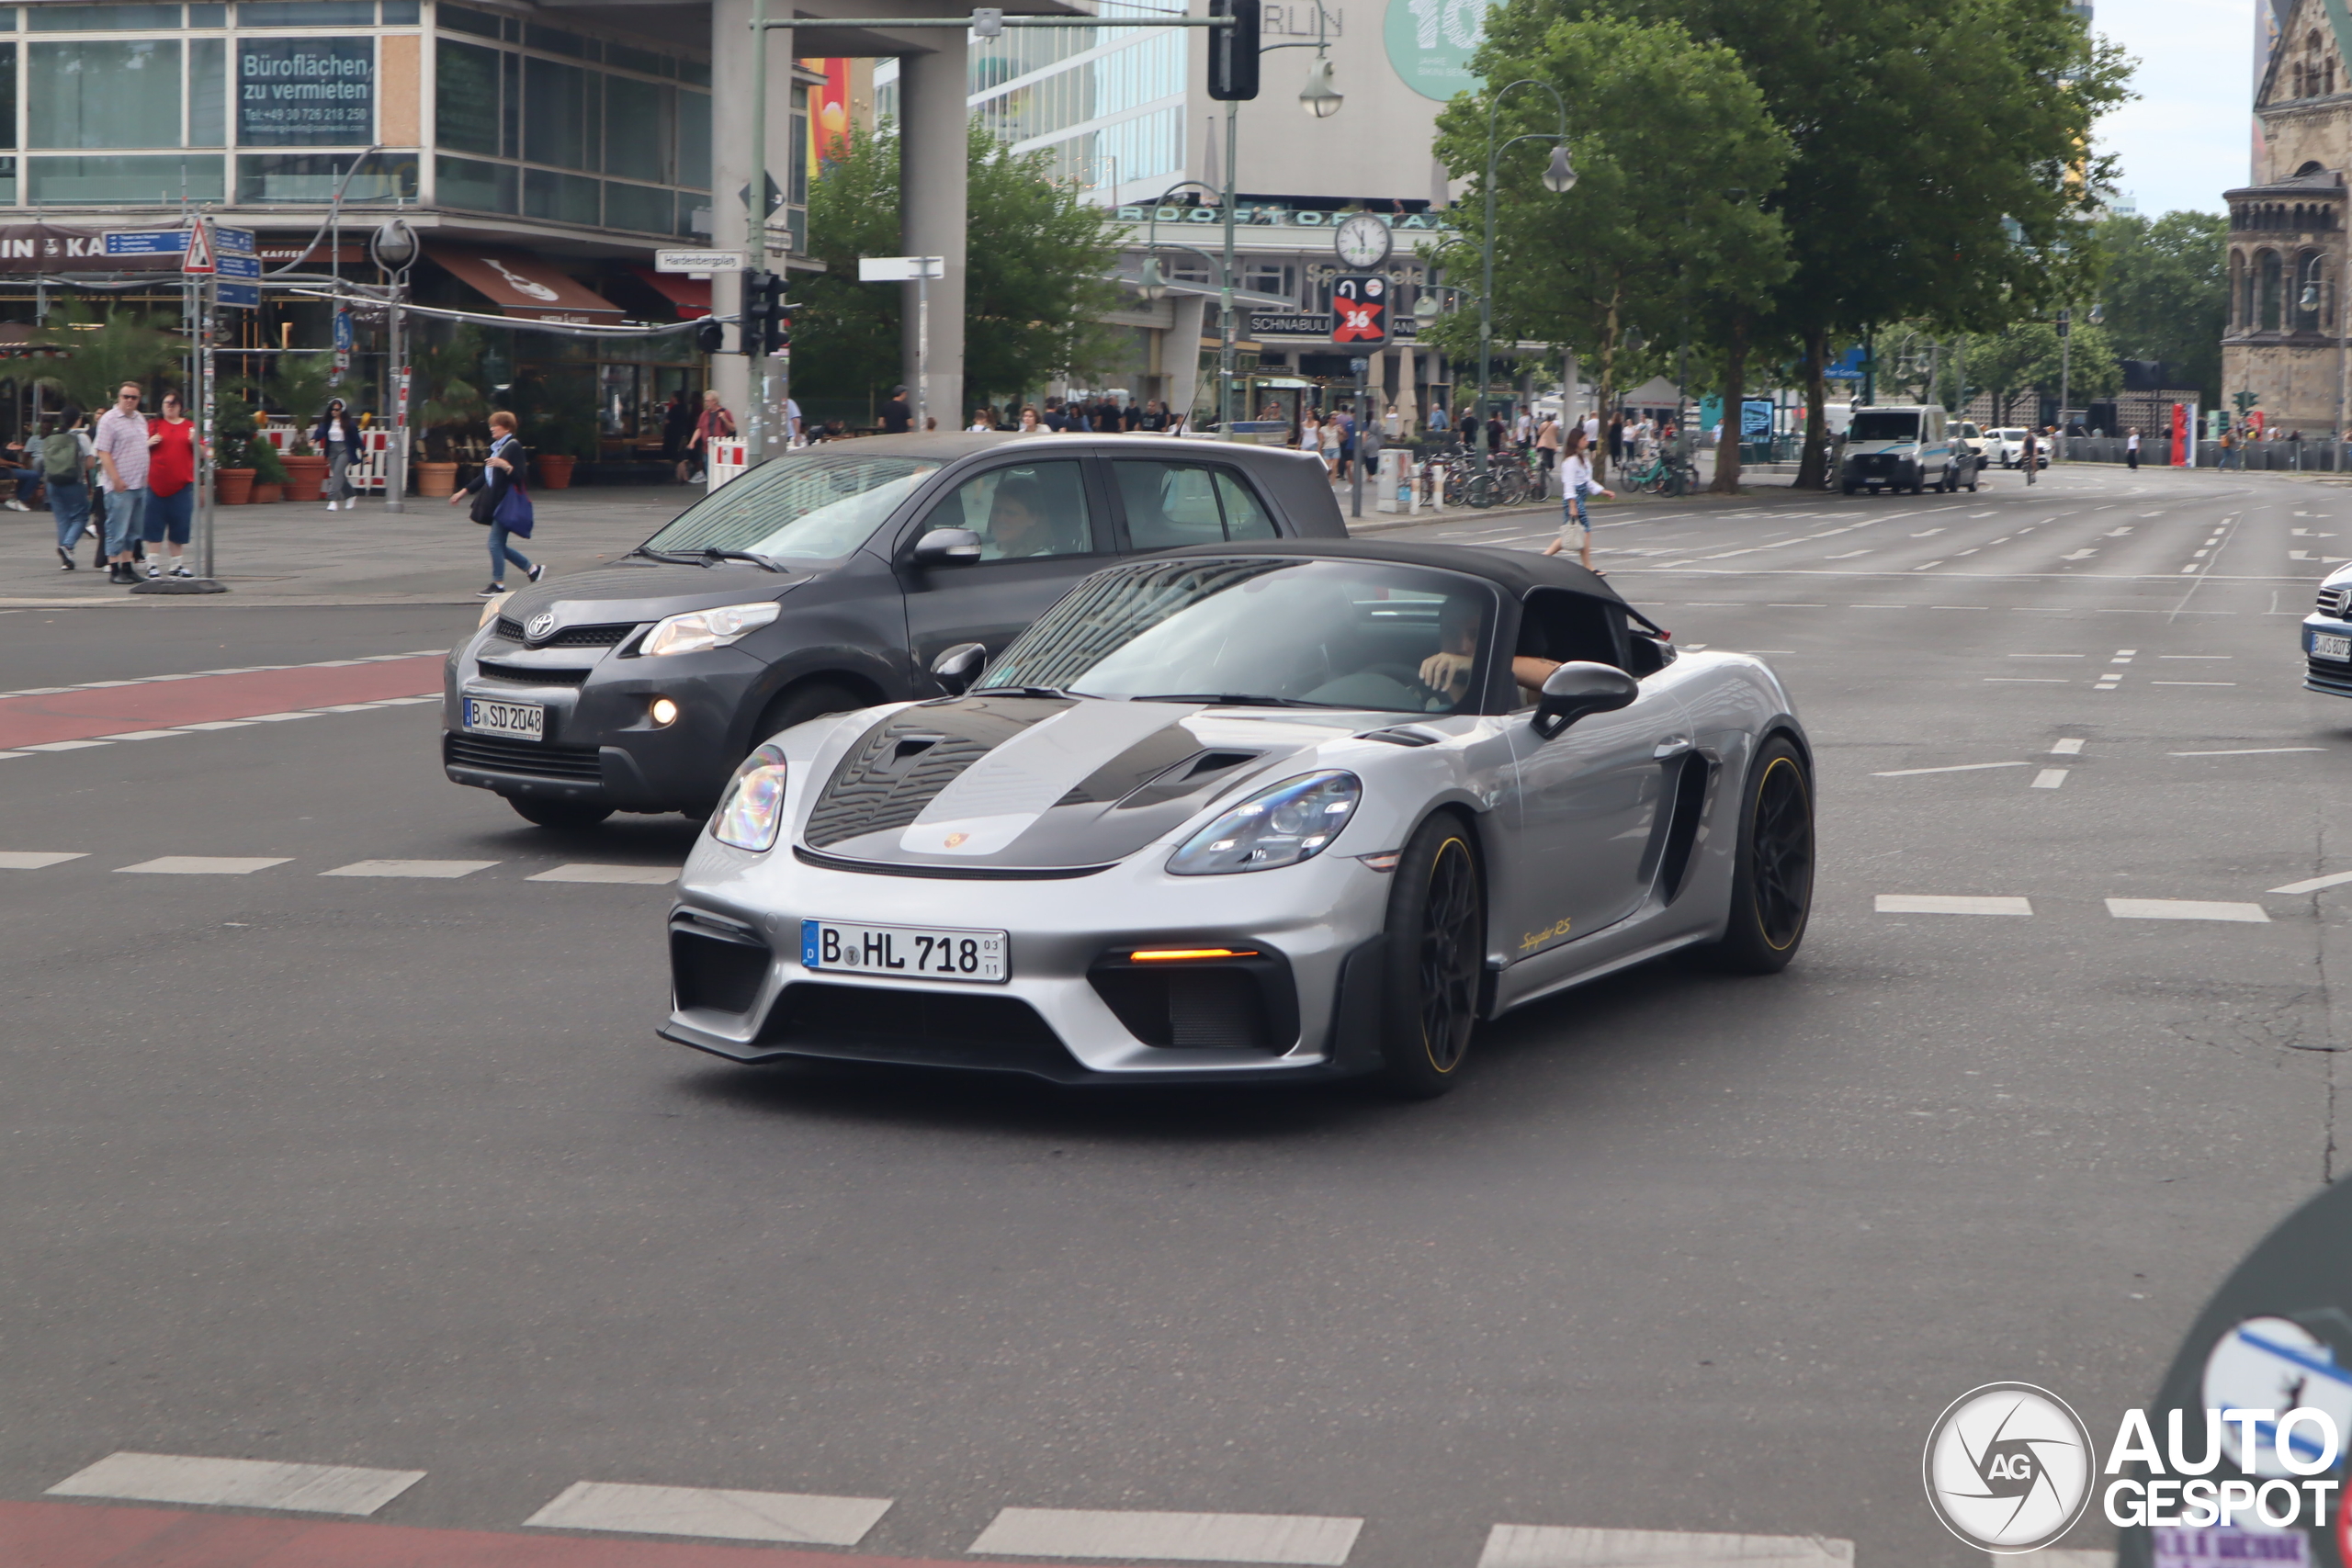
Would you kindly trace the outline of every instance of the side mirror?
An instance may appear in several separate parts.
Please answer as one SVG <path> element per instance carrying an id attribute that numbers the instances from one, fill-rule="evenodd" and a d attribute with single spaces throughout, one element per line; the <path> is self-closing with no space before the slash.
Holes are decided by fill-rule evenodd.
<path id="1" fill-rule="evenodd" d="M 988 655 L 984 645 L 978 642 L 969 642 L 953 646 L 941 653 L 932 663 L 931 671 L 941 686 L 953 695 L 960 695 L 975 682 L 985 668 Z M 936 532 L 966 532 L 959 530 L 941 530 Z"/>
<path id="2" fill-rule="evenodd" d="M 1532 723 L 1538 734 L 1548 740 L 1590 714 L 1618 710 L 1631 705 L 1640 694 L 1638 681 L 1623 670 L 1599 662 L 1573 661 L 1561 664 L 1544 682 Z"/>
<path id="3" fill-rule="evenodd" d="M 916 566 L 930 566 L 977 561 L 980 557 L 982 543 L 978 534 L 968 528 L 941 527 L 929 530 L 918 539 L 913 548 L 911 558 Z"/>

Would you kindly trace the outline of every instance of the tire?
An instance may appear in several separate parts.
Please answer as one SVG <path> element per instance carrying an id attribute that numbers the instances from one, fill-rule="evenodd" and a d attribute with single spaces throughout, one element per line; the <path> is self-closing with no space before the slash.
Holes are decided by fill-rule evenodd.
<path id="1" fill-rule="evenodd" d="M 1814 877 L 1815 843 L 1811 781 L 1801 754 L 1785 737 L 1775 737 L 1758 750 L 1741 789 L 1736 867 L 1725 935 L 1708 951 L 1715 966 L 1731 972 L 1759 975 L 1780 972 L 1795 956 L 1807 927 Z"/>
<path id="2" fill-rule="evenodd" d="M 511 795 L 504 797 L 512 807 L 526 820 L 540 827 L 561 830 L 585 830 L 598 826 L 614 812 L 612 807 L 577 801 L 559 801 Z"/>
<path id="3" fill-rule="evenodd" d="M 1380 1049 L 1382 1083 L 1403 1099 L 1430 1099 L 1447 1092 L 1458 1078 L 1475 1029 L 1484 949 L 1484 890 L 1468 831 L 1453 815 L 1442 812 L 1422 823 L 1400 855 L 1388 898 Z"/>
<path id="4" fill-rule="evenodd" d="M 815 681 L 795 685 L 772 699 L 751 734 L 743 750 L 745 755 L 763 742 L 784 730 L 824 715 L 850 711 L 868 705 L 866 701 L 843 686 L 830 682 Z"/>

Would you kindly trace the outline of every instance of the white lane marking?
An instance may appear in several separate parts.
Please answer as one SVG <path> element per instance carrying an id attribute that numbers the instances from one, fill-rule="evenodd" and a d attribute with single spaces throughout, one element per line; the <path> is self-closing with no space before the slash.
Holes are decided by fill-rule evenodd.
<path id="1" fill-rule="evenodd" d="M 2233 682 L 2201 682 L 2154 680 L 2149 684 L 2160 686 L 2233 687 L 2238 683 Z"/>
<path id="2" fill-rule="evenodd" d="M 403 859 L 362 860 L 319 874 L 323 876 L 391 877 L 454 879 L 496 864 L 494 861 Z"/>
<path id="3" fill-rule="evenodd" d="M 2159 659 L 2169 660 L 2226 660 L 2232 659 L 2235 656 L 2217 655 L 2159 655 Z"/>
<path id="4" fill-rule="evenodd" d="M 621 1483 L 581 1482 L 572 1484 L 524 1522 L 527 1527 L 812 1544 L 854 1547 L 893 1504 L 888 1499 Z"/>
<path id="5" fill-rule="evenodd" d="M 0 870 L 37 870 L 87 856 L 85 852 L 0 852 Z"/>
<path id="6" fill-rule="evenodd" d="M 345 713 L 368 711 L 377 705 L 371 702 L 326 705 L 315 711 L 322 713 Z"/>
<path id="7" fill-rule="evenodd" d="M 439 702 L 443 700 L 439 694 L 404 696 L 378 700 L 367 705 L 378 707 L 409 705 Z"/>
<path id="8" fill-rule="evenodd" d="M 1869 549 L 1859 549 L 1824 558 L 1830 560 L 1842 560 L 1871 553 Z"/>
<path id="9" fill-rule="evenodd" d="M 2061 560 L 2081 560 L 2093 558 L 2098 553 L 2098 549 L 2086 547 L 2060 556 Z"/>
<path id="10" fill-rule="evenodd" d="M 2135 656 L 2139 649 L 2127 648 L 2116 649 L 2116 657 L 2118 660 L 2127 660 Z"/>
<path id="11" fill-rule="evenodd" d="M 293 710 L 262 715 L 251 716 L 251 722 L 257 723 L 279 722 L 318 716 L 316 712 L 310 710 Z"/>
<path id="12" fill-rule="evenodd" d="M 120 732 L 101 737 L 96 739 L 109 742 L 142 740 L 187 734 L 190 730 L 183 728 L 167 728 Z"/>
<path id="13" fill-rule="evenodd" d="M 2352 872 L 2343 872 L 2293 883 L 2267 890 L 2271 894 L 2294 895 L 2313 892 L 2352 882 Z"/>
<path id="14" fill-rule="evenodd" d="M 2062 787 L 2070 770 L 2059 768 L 2047 768 L 2039 772 L 2029 787 L 2055 790 Z"/>
<path id="15" fill-rule="evenodd" d="M 2085 741 L 2082 738 L 2066 738 L 2058 739 L 2052 749 L 2050 754 L 2070 756 L 2082 754 Z"/>
<path id="16" fill-rule="evenodd" d="M 1939 526 L 1917 533 L 1914 533 L 1911 536 L 1915 538 L 1924 538 L 1933 536 L 1946 530 Z"/>
<path id="17" fill-rule="evenodd" d="M 2101 536 L 2113 538 L 2128 536 L 2133 532 L 2132 526 L 2127 525 L 2109 531 Z"/>
<path id="18" fill-rule="evenodd" d="M 355 1516 L 370 1515 L 423 1478 L 425 1472 L 155 1454 L 120 1450 L 47 1489 L 50 1495 L 102 1497 L 152 1502 L 249 1507 Z"/>
<path id="19" fill-rule="evenodd" d="M 2267 748 L 2167 752 L 2168 756 L 2179 757 L 2189 756 L 2225 756 L 2320 752 L 2326 749 L 2312 747 L 2278 747 Z"/>
<path id="20" fill-rule="evenodd" d="M 2199 549 L 2192 552 L 2192 559 L 2203 559 L 2210 552 L 2206 549 Z"/>
<path id="21" fill-rule="evenodd" d="M 20 750 L 30 752 L 55 752 L 88 749 L 107 745 L 107 741 L 90 739 L 71 739 L 25 745 Z"/>
<path id="22" fill-rule="evenodd" d="M 1999 897 L 1880 894 L 1875 897 L 1875 913 L 2030 916 L 2033 913 L 2030 899 L 2019 897 Z"/>
<path id="23" fill-rule="evenodd" d="M 2180 574 L 2188 574 L 2197 572 L 2199 569 L 2194 563 L 2183 566 L 2180 570 Z"/>
<path id="24" fill-rule="evenodd" d="M 191 722 L 178 727 L 185 729 L 208 731 L 249 727 L 255 721 L 247 719 Z"/>
<path id="25" fill-rule="evenodd" d="M 291 857 L 215 857 L 174 855 L 163 857 L 117 869 L 118 874 L 246 874 L 287 863 Z"/>
<path id="26" fill-rule="evenodd" d="M 1853 1568 L 1855 1547 L 1850 1540 L 1815 1537 L 1778 1537 L 1498 1524 L 1492 1528 L 1477 1568 Z"/>
<path id="27" fill-rule="evenodd" d="M 2136 898 L 2107 898 L 2105 902 L 2111 918 L 2268 923 L 2268 914 L 2256 903 Z"/>
<path id="28" fill-rule="evenodd" d="M 1341 1568 L 1363 1523 L 1359 1517 L 1060 1509 L 1003 1508 L 971 1544 L 968 1552 L 1029 1556 L 1119 1558 L 1157 1561 L 1303 1564 Z"/>
<path id="29" fill-rule="evenodd" d="M 1875 773 L 1871 776 L 1887 777 L 1915 776 L 1923 774 L 2022 767 L 2030 765 L 2023 761 L 2001 761 L 1996 762 L 1933 767 Z"/>
<path id="30" fill-rule="evenodd" d="M 1995 511 L 1987 511 L 1970 513 L 1970 520 L 1978 520 L 1995 515 Z"/>
<path id="31" fill-rule="evenodd" d="M 2080 653 L 2012 653 L 2006 656 L 2012 659 L 2078 659 L 2087 657 Z"/>
<path id="32" fill-rule="evenodd" d="M 676 881 L 683 867 L 669 867 L 576 863 L 560 865 L 525 879 L 533 882 L 664 885 Z"/>
<path id="33" fill-rule="evenodd" d="M 1944 561 L 1939 559 L 1919 564 L 1909 569 L 1914 571 L 1922 571 L 1940 566 Z"/>
<path id="34" fill-rule="evenodd" d="M 1809 604 L 1781 603 L 1776 602 L 1768 604 L 1768 607 L 1813 608 L 1824 608 L 1827 605 L 1820 604 Z"/>
<path id="35" fill-rule="evenodd" d="M 32 753 L 21 750 L 0 750 L 0 759 L 27 756 Z"/>
<path id="36" fill-rule="evenodd" d="M 1985 677 L 1982 680 L 1987 683 L 2072 683 L 2065 678 Z"/>

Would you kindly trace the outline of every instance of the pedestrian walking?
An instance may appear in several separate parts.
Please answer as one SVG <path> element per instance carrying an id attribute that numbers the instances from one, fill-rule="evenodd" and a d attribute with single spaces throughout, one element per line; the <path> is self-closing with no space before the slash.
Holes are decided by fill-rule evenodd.
<path id="1" fill-rule="evenodd" d="M 511 545 L 509 525 L 499 520 L 498 512 L 510 492 L 516 489 L 517 465 L 522 454 L 515 437 L 516 422 L 514 414 L 502 410 L 492 412 L 488 421 L 493 437 L 491 452 L 480 475 L 469 484 L 450 496 L 450 505 L 471 496 L 470 516 L 475 523 L 489 527 L 488 547 L 492 562 L 491 581 L 477 597 L 489 598 L 506 592 L 503 581 L 505 566 L 510 563 L 523 569 L 529 581 L 536 583 L 544 576 L 545 565 L 536 565 Z M 716 407 L 717 393 L 708 394 L 708 401 Z M 528 537 L 527 525 L 519 532 Z"/>
<path id="2" fill-rule="evenodd" d="M 1532 440 L 1536 464 L 1537 499 L 1544 499 L 1547 495 L 1550 478 L 1559 457 L 1561 444 L 1561 428 L 1559 419 L 1547 414 L 1537 428 Z"/>
<path id="3" fill-rule="evenodd" d="M 356 509 L 357 496 L 348 479 L 348 471 L 357 443 L 357 430 L 346 412 L 345 401 L 339 398 L 330 398 L 311 435 L 311 445 L 328 458 L 329 468 L 325 491 L 327 511 Z"/>
<path id="4" fill-rule="evenodd" d="M 2029 486 L 2035 484 L 2039 463 L 2039 432 L 2033 427 L 2027 427 L 2024 435 L 2022 457 L 2026 474 L 2026 481 Z"/>
<path id="5" fill-rule="evenodd" d="M 2136 470 L 2140 464 L 2141 436 L 2137 427 L 2132 427 L 2129 432 L 2126 442 L 2127 468 L 2132 470 Z"/>
<path id="6" fill-rule="evenodd" d="M 1354 415 L 1350 405 L 1342 404 L 1333 416 L 1332 423 L 1338 426 L 1339 446 L 1337 478 L 1344 482 L 1351 477 L 1356 452 L 1356 434 Z"/>
<path id="7" fill-rule="evenodd" d="M 695 419 L 695 410 L 684 387 L 673 389 L 670 401 L 663 408 L 663 458 L 676 464 L 684 455 L 685 446 L 691 435 Z"/>
<path id="8" fill-rule="evenodd" d="M 1570 547 L 1576 548 L 1581 565 L 1594 570 L 1589 542 L 1590 531 L 1585 503 L 1587 496 L 1599 495 L 1614 499 L 1613 492 L 1600 486 L 1594 476 L 1584 431 L 1580 428 L 1572 432 L 1561 464 L 1563 492 L 1563 516 L 1558 536 L 1542 552 L 1547 556 L 1556 555 Z"/>
<path id="9" fill-rule="evenodd" d="M 119 386 L 115 404 L 101 417 L 93 443 L 101 467 L 105 505 L 103 549 L 109 566 L 109 582 L 128 584 L 137 581 L 133 569 L 134 547 L 139 538 L 149 469 L 148 422 L 139 410 L 142 393 L 138 383 L 127 381 Z"/>
<path id="10" fill-rule="evenodd" d="M 77 570 L 72 551 L 87 525 L 91 497 L 86 481 L 90 450 L 85 419 L 79 409 L 68 404 L 60 414 L 43 424 L 47 432 L 40 447 L 50 507 L 56 525 L 56 547 L 62 571 Z"/>
<path id="11" fill-rule="evenodd" d="M 788 448 L 803 445 L 804 415 L 796 400 L 787 396 L 783 406 L 785 442 Z"/>
<path id="12" fill-rule="evenodd" d="M 1298 444 L 1299 450 L 1317 458 L 1323 467 L 1328 479 L 1331 468 L 1323 450 L 1325 428 L 1319 412 L 1312 408 L 1303 411 Z"/>
<path id="13" fill-rule="evenodd" d="M 718 391 L 712 389 L 704 393 L 703 409 L 688 439 L 686 454 L 678 466 L 681 483 L 706 476 L 710 457 L 710 443 L 715 440 L 731 438 L 736 432 L 732 415 L 723 407 Z"/>
<path id="14" fill-rule="evenodd" d="M 183 554 L 191 538 L 196 469 L 195 426 L 185 415 L 179 393 L 168 390 L 163 397 L 161 417 L 150 425 L 148 497 L 142 510 L 141 535 L 147 547 L 147 576 L 152 580 L 164 575 L 164 559 L 155 547 L 167 546 L 171 576 L 193 578 Z"/>

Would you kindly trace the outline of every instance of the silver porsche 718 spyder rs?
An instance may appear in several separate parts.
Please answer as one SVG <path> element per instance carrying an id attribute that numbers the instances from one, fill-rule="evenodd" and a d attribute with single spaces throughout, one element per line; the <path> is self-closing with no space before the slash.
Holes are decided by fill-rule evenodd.
<path id="1" fill-rule="evenodd" d="M 1678 949 L 1704 945 L 1726 968 L 1776 972 L 1795 954 L 1807 925 L 1814 863 L 1811 749 L 1779 679 L 1762 661 L 1729 652 L 1683 654 L 1598 577 L 1566 560 L 1503 550 L 1350 541 L 1204 546 L 1113 566 L 1083 581 L 984 670 L 978 644 L 948 649 L 933 668 L 948 696 L 814 718 L 759 746 L 739 770 L 685 867 L 669 927 L 674 1002 L 665 1038 L 745 1063 L 802 1056 L 1016 1071 L 1062 1082 L 1273 1081 L 1376 1072 L 1405 1094 L 1441 1093 L 1458 1077 L 1476 1021 Z"/>

